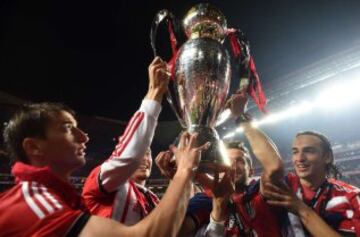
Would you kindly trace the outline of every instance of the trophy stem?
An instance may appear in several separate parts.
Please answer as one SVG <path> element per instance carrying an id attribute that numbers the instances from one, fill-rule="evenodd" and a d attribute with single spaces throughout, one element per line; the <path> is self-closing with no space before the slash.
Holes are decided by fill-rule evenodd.
<path id="1" fill-rule="evenodd" d="M 223 171 L 230 167 L 230 162 L 227 156 L 221 138 L 220 140 L 218 134 L 214 128 L 199 126 L 193 125 L 188 128 L 188 132 L 191 134 L 194 133 L 198 133 L 198 137 L 197 139 L 198 145 L 204 145 L 207 141 L 211 143 L 210 147 L 206 151 L 202 153 L 200 163 L 198 168 L 198 172 L 203 173 L 211 173 Z"/>

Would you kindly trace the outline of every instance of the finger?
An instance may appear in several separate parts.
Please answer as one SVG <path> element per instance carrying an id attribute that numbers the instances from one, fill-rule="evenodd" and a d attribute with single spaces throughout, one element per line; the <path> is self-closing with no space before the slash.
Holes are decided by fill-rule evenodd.
<path id="1" fill-rule="evenodd" d="M 155 57 L 151 63 L 148 67 L 149 72 L 154 72 L 154 69 L 155 71 L 157 64 L 158 66 L 161 61 L 159 60 L 161 60 L 160 57 Z"/>
<path id="2" fill-rule="evenodd" d="M 166 68 L 163 68 L 159 69 L 159 75 L 160 79 L 167 81 L 170 79 L 171 74 Z"/>
<path id="3" fill-rule="evenodd" d="M 284 194 L 284 191 L 282 189 L 275 185 L 271 183 L 267 182 L 265 184 L 266 188 L 274 192 L 281 193 L 279 194 Z"/>
<path id="4" fill-rule="evenodd" d="M 279 187 L 280 185 L 280 187 L 288 192 L 294 192 L 292 190 L 283 179 L 280 183 Z"/>
<path id="5" fill-rule="evenodd" d="M 155 159 L 156 164 L 157 163 L 161 161 L 164 156 L 164 152 L 163 151 L 159 153 Z"/>
<path id="6" fill-rule="evenodd" d="M 180 140 L 178 146 L 180 148 L 185 147 L 187 138 L 188 138 L 189 134 L 188 132 L 184 131 L 181 135 Z"/>
<path id="7" fill-rule="evenodd" d="M 199 151 L 206 151 L 208 149 L 210 149 L 208 148 L 212 145 L 211 144 L 210 142 L 207 142 L 201 146 L 196 149 Z"/>
<path id="8" fill-rule="evenodd" d="M 164 157 L 166 158 L 163 160 L 162 166 L 163 164 L 163 169 L 167 171 L 169 171 L 170 167 L 169 168 L 170 163 L 169 165 L 169 161 L 170 160 L 166 159 L 168 157 Z"/>
<path id="9" fill-rule="evenodd" d="M 264 196 L 269 199 L 276 200 L 285 200 L 287 196 L 285 196 L 281 194 L 274 192 L 266 190 L 264 190 L 263 193 Z"/>
<path id="10" fill-rule="evenodd" d="M 169 167 L 173 168 L 171 169 L 176 169 L 177 165 L 176 163 L 176 159 L 175 156 L 171 156 L 169 160 Z"/>
<path id="11" fill-rule="evenodd" d="M 168 68 L 168 64 L 164 61 L 162 59 L 161 66 L 166 69 Z"/>
<path id="12" fill-rule="evenodd" d="M 169 73 L 168 70 L 160 65 L 155 65 L 152 69 L 154 74 L 158 77 L 156 78 L 161 78 L 161 77 L 165 78 L 169 77 Z"/>
<path id="13" fill-rule="evenodd" d="M 169 149 L 174 155 L 176 153 L 177 149 L 178 148 L 174 145 L 172 143 L 169 147 Z"/>
<path id="14" fill-rule="evenodd" d="M 173 154 L 169 151 L 166 151 L 164 154 L 164 158 L 165 156 L 164 160 L 165 158 L 169 163 L 172 155 Z"/>
<path id="15" fill-rule="evenodd" d="M 157 64 L 163 61 L 162 60 L 159 56 L 156 56 L 153 60 L 151 64 L 152 65 Z"/>
<path id="16" fill-rule="evenodd" d="M 272 206 L 285 207 L 287 206 L 287 203 L 282 201 L 272 200 L 267 200 L 266 202 L 270 205 Z"/>
<path id="17" fill-rule="evenodd" d="M 189 139 L 188 146 L 192 148 L 192 147 L 196 147 L 197 143 L 197 139 L 199 134 L 198 133 L 194 133 L 190 135 Z"/>

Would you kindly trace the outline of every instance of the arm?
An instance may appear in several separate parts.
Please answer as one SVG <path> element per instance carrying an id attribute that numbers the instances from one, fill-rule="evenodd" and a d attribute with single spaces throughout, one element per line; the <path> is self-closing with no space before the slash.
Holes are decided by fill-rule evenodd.
<path id="1" fill-rule="evenodd" d="M 231 194 L 235 191 L 233 180 L 233 171 L 226 171 L 223 175 L 219 180 L 219 174 L 215 174 L 212 190 L 213 195 L 212 202 L 212 211 L 210 215 L 210 222 L 207 227 L 205 231 L 204 236 L 212 237 L 221 236 L 225 236 L 225 223 L 228 216 L 228 210 L 227 208 Z"/>
<path id="2" fill-rule="evenodd" d="M 152 141 L 157 122 L 161 109 L 161 103 L 164 93 L 166 92 L 169 78 L 166 69 L 166 64 L 158 57 L 153 60 L 148 69 L 149 73 L 149 86 L 147 94 L 144 99 L 139 110 L 135 114 L 130 121 L 123 135 L 120 137 L 119 142 L 110 158 L 101 165 L 99 177 L 101 182 L 100 185 L 108 192 L 113 192 L 131 176 L 138 166 L 145 153 Z"/>
<path id="3" fill-rule="evenodd" d="M 317 237 L 321 237 L 325 236 L 332 237 L 339 237 L 340 235 L 334 230 L 311 208 L 306 205 L 303 201 L 299 199 L 296 195 L 286 184 L 282 183 L 279 184 L 279 187 L 274 185 L 270 183 L 265 183 L 264 188 L 263 194 L 268 200 L 267 202 L 271 205 L 276 206 L 283 207 L 298 216 L 306 229 L 310 232 L 312 236 Z"/>
<path id="4" fill-rule="evenodd" d="M 275 145 L 270 138 L 265 135 L 261 130 L 251 125 L 249 120 L 245 119 L 241 124 L 244 130 L 245 135 L 250 144 L 252 150 L 255 155 L 256 159 L 259 161 L 263 168 L 263 172 L 261 182 L 261 186 L 263 186 L 263 183 L 267 181 L 274 182 L 278 182 L 283 176 L 284 171 L 283 168 L 283 163 L 280 155 Z M 244 116 L 244 111 L 246 107 L 247 101 L 246 95 L 243 93 L 232 95 L 228 104 L 231 110 L 232 114 L 235 118 L 239 118 L 240 116 Z"/>
<path id="5" fill-rule="evenodd" d="M 244 133 L 246 137 L 250 144 L 252 150 L 256 158 L 260 163 L 263 168 L 261 183 L 261 187 L 265 181 L 269 181 L 273 183 L 277 183 L 280 179 L 281 180 L 284 174 L 283 162 L 282 161 L 279 153 L 275 145 L 270 138 L 266 136 L 263 132 L 251 125 L 250 122 L 245 122 L 241 125 L 244 129 Z"/>
<path id="6" fill-rule="evenodd" d="M 101 186 L 108 192 L 113 192 L 130 177 L 137 168 L 144 156 L 146 151 L 150 145 L 153 137 L 161 107 L 159 103 L 155 101 L 144 99 L 140 108 L 131 119 L 123 135 L 119 138 L 119 142 L 109 159 L 102 164 L 100 168 L 100 176 Z"/>
<path id="7" fill-rule="evenodd" d="M 206 228 L 205 232 L 204 232 L 203 236 L 208 237 L 220 237 L 225 236 L 225 221 L 218 222 L 213 219 L 211 215 L 210 217 L 210 221 Z"/>
<path id="8" fill-rule="evenodd" d="M 179 230 L 184 217 L 190 194 L 193 170 L 197 166 L 200 159 L 201 151 L 207 148 L 208 146 L 195 147 L 196 136 L 190 136 L 185 132 L 180 141 L 179 148 L 172 147 L 171 150 L 175 155 L 177 162 L 178 168 L 176 173 L 166 192 L 158 206 L 144 219 L 135 225 L 128 227 L 110 220 L 92 216 L 82 231 L 80 236 L 115 236 L 130 237 L 137 236 L 162 237 L 175 236 Z"/>
<path id="9" fill-rule="evenodd" d="M 218 173 L 216 173 L 214 178 L 210 177 L 205 174 L 201 174 L 197 175 L 197 181 L 201 180 L 202 182 L 206 184 L 208 188 L 212 190 L 212 198 L 211 198 L 204 194 L 198 194 L 191 200 L 188 209 L 190 210 L 183 223 L 178 236 L 189 236 L 195 233 L 200 234 L 199 236 L 224 236 L 225 232 L 224 226 L 227 216 L 227 206 L 230 195 L 234 192 L 233 175 L 232 171 L 228 171 L 221 174 L 220 179 Z M 207 223 L 210 218 L 210 222 L 208 225 Z M 206 228 L 202 228 L 206 224 Z"/>
<path id="10" fill-rule="evenodd" d="M 188 171 L 178 172 L 169 186 L 163 198 L 158 206 L 144 219 L 135 225 L 129 227 L 116 222 L 112 220 L 94 216 L 91 217 L 79 236 L 87 236 L 91 237 L 104 236 L 120 236 L 124 237 L 143 236 L 165 236 L 163 237 L 173 236 L 179 229 L 179 223 L 182 219 L 185 211 L 186 204 L 190 194 L 191 178 L 192 173 Z"/>
<path id="11" fill-rule="evenodd" d="M 319 216 L 318 216 L 316 212 L 305 204 L 300 200 L 301 204 L 298 209 L 298 217 L 299 215 L 301 221 L 307 230 L 315 237 L 321 237 L 325 236 L 332 237 L 338 237 L 342 236 L 340 235 L 334 230 Z"/>

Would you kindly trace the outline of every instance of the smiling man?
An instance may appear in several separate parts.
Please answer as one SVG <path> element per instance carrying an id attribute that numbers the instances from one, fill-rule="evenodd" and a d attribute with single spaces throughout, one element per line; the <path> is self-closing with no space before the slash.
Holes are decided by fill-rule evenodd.
<path id="1" fill-rule="evenodd" d="M 123 222 L 129 225 L 136 223 L 145 216 L 149 214 L 156 206 L 159 202 L 159 198 L 151 190 L 146 188 L 145 184 L 147 180 L 150 176 L 153 162 L 152 157 L 151 150 L 152 149 L 148 148 L 139 166 L 132 175 L 129 180 L 129 186 L 131 191 L 130 195 L 127 195 L 129 188 L 120 188 L 118 193 L 117 198 L 114 203 L 112 218 L 119 221 Z"/>
<path id="2" fill-rule="evenodd" d="M 292 146 L 292 158 L 295 174 L 289 173 L 286 177 L 286 181 L 289 187 L 282 185 L 275 186 L 270 184 L 266 185 L 264 194 L 268 199 L 269 204 L 286 208 L 289 212 L 290 229 L 297 236 L 360 236 L 360 202 L 359 189 L 336 179 L 338 172 L 334 165 L 334 157 L 330 142 L 325 136 L 317 132 L 311 131 L 297 133 Z"/>
<path id="3" fill-rule="evenodd" d="M 152 153 L 150 148 L 148 148 L 145 154 L 143 159 L 140 164 L 140 165 L 131 177 L 131 181 L 132 180 L 137 184 L 143 186 L 145 186 L 146 180 L 150 177 L 151 173 L 152 165 L 153 162 L 152 157 Z"/>

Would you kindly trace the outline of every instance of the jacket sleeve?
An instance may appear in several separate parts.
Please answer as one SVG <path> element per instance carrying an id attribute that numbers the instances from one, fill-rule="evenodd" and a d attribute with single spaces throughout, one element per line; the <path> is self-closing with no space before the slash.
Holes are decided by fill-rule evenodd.
<path id="1" fill-rule="evenodd" d="M 99 185 L 108 192 L 113 192 L 121 185 L 130 178 L 130 177 L 137 168 L 141 160 L 145 154 L 152 141 L 160 112 L 161 110 L 161 106 L 158 102 L 151 100 L 143 100 L 140 108 L 133 116 L 127 126 L 123 135 L 119 139 L 118 143 L 115 148 L 109 159 L 102 164 L 100 168 L 99 181 L 100 181 Z"/>

